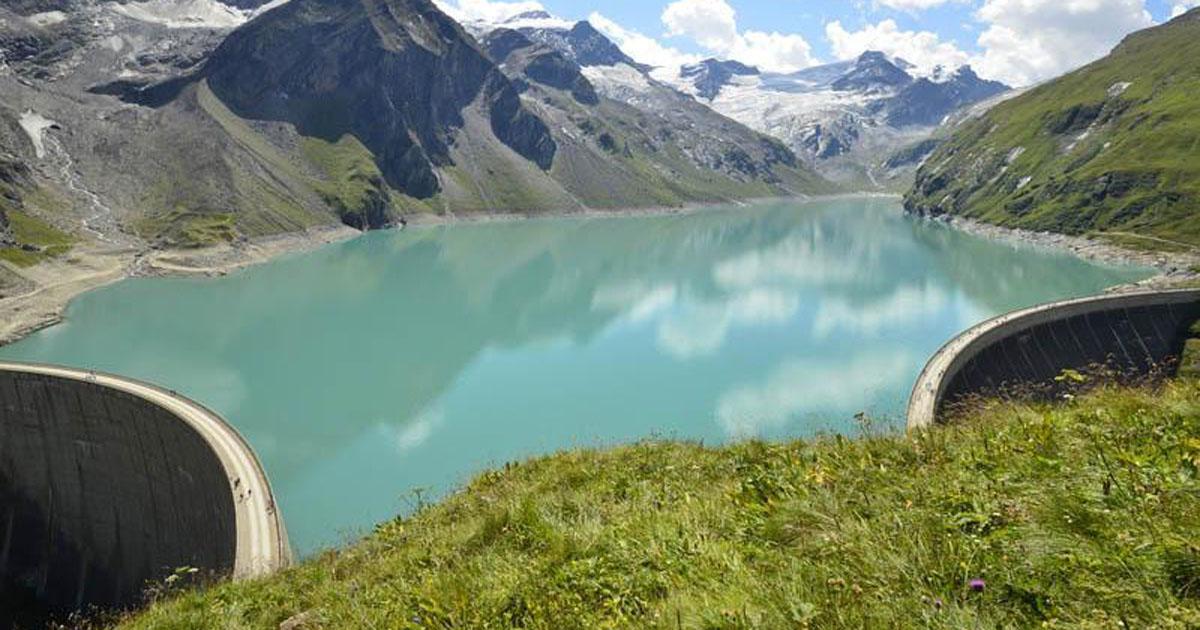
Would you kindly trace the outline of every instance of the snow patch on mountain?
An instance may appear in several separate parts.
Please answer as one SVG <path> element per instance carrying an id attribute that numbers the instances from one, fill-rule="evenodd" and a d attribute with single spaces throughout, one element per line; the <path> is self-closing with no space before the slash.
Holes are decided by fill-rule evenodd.
<path id="1" fill-rule="evenodd" d="M 257 8 L 244 9 L 216 0 L 140 0 L 124 4 L 116 3 L 111 6 L 112 10 L 130 19 L 177 29 L 194 28 L 233 29 L 261 14 L 286 3 L 290 0 L 273 0 Z"/>
<path id="2" fill-rule="evenodd" d="M 656 87 L 644 72 L 627 64 L 622 63 L 612 66 L 582 66 L 582 73 L 595 87 L 600 94 L 608 98 L 628 103 L 633 103 L 652 92 Z"/>
<path id="3" fill-rule="evenodd" d="M 38 26 L 43 27 L 51 26 L 66 21 L 68 16 L 65 12 L 55 10 L 29 15 L 26 19 L 30 22 Z"/>
<path id="4" fill-rule="evenodd" d="M 159 24 L 172 28 L 235 28 L 249 19 L 247 13 L 214 0 L 149 0 L 147 1 L 112 5 L 112 10 L 131 19 L 149 23 Z"/>
<path id="5" fill-rule="evenodd" d="M 44 135 L 47 129 L 54 127 L 57 123 L 32 110 L 27 110 L 21 114 L 19 121 L 19 125 L 28 136 L 35 150 L 35 154 L 38 159 L 44 158 L 46 154 Z"/>

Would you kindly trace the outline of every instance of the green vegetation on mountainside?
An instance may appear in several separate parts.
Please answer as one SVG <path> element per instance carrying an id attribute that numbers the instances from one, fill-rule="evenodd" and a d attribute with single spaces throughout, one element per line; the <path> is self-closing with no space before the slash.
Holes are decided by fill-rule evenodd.
<path id="1" fill-rule="evenodd" d="M 30 266 L 45 259 L 62 255 L 70 249 L 74 239 L 37 216 L 49 213 L 63 205 L 33 180 L 29 167 L 21 160 L 11 155 L 0 153 L 0 259 L 22 267 Z M 0 289 L 12 285 L 11 279 L 0 277 Z M 0 118 L 0 124 L 7 122 Z"/>
<path id="2" fill-rule="evenodd" d="M 126 628 L 270 628 L 301 614 L 306 628 L 826 628 L 1127 627 L 1196 628 L 1200 620 L 1200 381 L 1184 379 L 1157 388 L 1100 390 L 1059 405 L 990 404 L 952 425 L 909 436 L 875 434 L 774 444 L 753 442 L 719 448 L 652 442 L 602 451 L 572 450 L 487 473 L 439 504 L 379 526 L 368 538 L 341 551 L 327 552 L 271 578 L 179 593 L 124 621 Z"/>
<path id="3" fill-rule="evenodd" d="M 1107 57 L 999 105 L 980 118 L 967 122 L 925 162 L 904 202 L 910 210 L 926 214 L 956 214 L 1007 226 L 1076 234 L 1108 232 L 1154 237 L 1165 241 L 1144 244 L 1157 249 L 1171 240 L 1184 245 L 1200 245 L 1200 98 L 1200 10 L 1194 10 L 1168 23 L 1129 36 Z"/>
<path id="4" fill-rule="evenodd" d="M 7 232 L 11 244 L 0 244 L 0 259 L 22 267 L 31 266 L 49 258 L 61 256 L 70 250 L 75 241 L 73 237 L 41 219 L 30 211 L 33 207 L 44 213 L 46 207 L 54 207 L 54 200 L 42 189 L 36 187 L 23 191 L 21 207 L 0 195 L 0 215 L 7 218 Z"/>

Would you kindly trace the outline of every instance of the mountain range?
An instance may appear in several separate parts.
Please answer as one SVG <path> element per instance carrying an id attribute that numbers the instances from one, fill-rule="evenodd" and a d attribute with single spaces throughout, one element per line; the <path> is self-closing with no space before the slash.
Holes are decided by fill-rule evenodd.
<path id="1" fill-rule="evenodd" d="M 413 213 L 534 212 L 656 206 L 829 192 L 835 189 L 783 145 L 665 87 L 661 93 L 674 107 L 634 106 L 598 91 L 580 64 L 633 62 L 587 24 L 567 30 L 560 42 L 528 37 L 516 30 L 477 39 L 427 0 L 294 0 L 284 3 L 166 0 L 95 2 L 80 0 L 23 0 L 0 9 L 0 120 L 5 214 L 18 211 L 60 233 L 130 245 L 191 246 L 292 231 L 337 222 L 369 230 Z M 5 235 L 12 246 L 38 246 L 23 242 L 9 229 Z M 50 212 L 35 202 L 51 198 L 58 209 Z"/>
<path id="2" fill-rule="evenodd" d="M 894 152 L 914 146 L 929 146 L 925 142 L 952 113 L 1008 92 L 1008 85 L 982 79 L 967 65 L 951 71 L 938 67 L 925 76 L 918 76 L 914 65 L 877 51 L 866 51 L 856 59 L 814 67 L 790 74 L 760 72 L 757 68 L 734 61 L 710 59 L 684 67 L 668 81 L 718 111 L 750 127 L 783 140 L 795 152 L 827 176 L 863 187 L 877 187 L 898 169 L 888 167 L 887 160 Z"/>
<path id="3" fill-rule="evenodd" d="M 1193 13 L 1161 29 L 1133 36 L 1107 60 L 1022 94 L 964 68 L 923 70 L 877 51 L 788 74 L 770 73 L 737 61 L 711 59 L 679 68 L 654 68 L 637 62 L 588 22 L 568 22 L 538 10 L 493 23 L 457 23 L 427 0 L 13 0 L 0 7 L 0 257 L 26 265 L 59 254 L 75 242 L 127 248 L 198 246 L 341 223 L 364 230 L 389 225 L 407 216 L 632 208 L 855 190 L 897 190 L 923 164 L 906 204 L 915 212 L 972 214 L 1008 224 L 1085 231 L 1109 224 L 1178 234 L 1183 205 L 1193 199 L 1185 164 L 1153 169 L 1176 151 L 1190 99 L 1177 94 L 1192 72 L 1169 47 L 1186 45 Z M 1130 168 L 1107 152 L 1126 136 L 1140 141 L 1130 151 L 1167 148 Z M 1173 58 L 1148 73 L 1155 55 Z"/>

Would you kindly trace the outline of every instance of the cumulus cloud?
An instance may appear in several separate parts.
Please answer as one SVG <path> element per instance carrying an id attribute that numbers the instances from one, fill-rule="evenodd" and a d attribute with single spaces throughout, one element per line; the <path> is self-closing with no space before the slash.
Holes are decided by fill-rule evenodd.
<path id="1" fill-rule="evenodd" d="M 975 16 L 987 25 L 977 42 L 984 52 L 975 63 L 981 74 L 998 78 L 1012 85 L 1027 85 L 1056 76 L 1104 56 L 1128 33 L 1151 26 L 1155 23 L 1145 7 L 1144 0 L 986 0 Z"/>
<path id="2" fill-rule="evenodd" d="M 815 65 L 817 61 L 808 42 L 801 35 L 758 31 L 739 31 L 735 11 L 726 0 L 676 0 L 665 8 L 661 17 L 668 37 L 687 37 L 714 56 L 735 59 L 767 71 L 790 72 Z"/>
<path id="3" fill-rule="evenodd" d="M 666 69 L 677 70 L 680 66 L 697 62 L 702 58 L 698 56 L 684 53 L 676 49 L 662 44 L 655 39 L 633 30 L 627 29 L 600 13 L 594 12 L 587 18 L 594 27 L 617 44 L 625 53 L 638 62 Z"/>
<path id="4" fill-rule="evenodd" d="M 533 0 L 511 1 L 489 0 L 434 0 L 435 4 L 444 12 L 460 22 L 467 21 L 500 22 L 524 12 L 544 10 L 544 6 L 539 2 Z"/>
<path id="5" fill-rule="evenodd" d="M 1200 6 L 1200 0 L 1187 0 L 1180 2 L 1176 2 L 1172 7 L 1171 18 L 1179 17 L 1193 8 Z"/>
<path id="6" fill-rule="evenodd" d="M 668 37 L 685 36 L 689 37 L 705 48 L 712 50 L 720 50 L 732 48 L 739 36 L 737 29 L 735 10 L 724 0 L 677 0 L 666 7 L 661 16 L 662 21 L 666 28 Z"/>
<path id="7" fill-rule="evenodd" d="M 902 11 L 912 12 L 921 11 L 936 7 L 953 2 L 958 4 L 964 0 L 877 0 L 879 5 Z"/>
<path id="8" fill-rule="evenodd" d="M 894 20 L 887 19 L 873 25 L 868 25 L 858 31 L 849 31 L 838 20 L 826 24 L 826 37 L 836 58 L 844 60 L 856 58 L 867 50 L 877 50 L 892 56 L 902 58 L 926 72 L 939 65 L 952 68 L 971 62 L 971 56 L 952 43 L 942 41 L 936 33 L 925 31 L 908 31 L 901 29 Z"/>
<path id="9" fill-rule="evenodd" d="M 972 54 L 928 31 L 905 31 L 890 19 L 851 32 L 837 20 L 826 24 L 826 37 L 836 58 L 848 60 L 869 49 L 875 49 L 907 60 L 926 70 L 936 65 L 955 66 L 969 63 L 984 77 L 997 79 L 1015 86 L 1024 86 L 1052 78 L 1104 56 L 1127 34 L 1155 24 L 1143 0 L 985 0 L 973 16 L 982 29 L 977 41 L 979 52 Z M 879 0 L 880 4 L 901 9 L 920 9 L 946 3 L 935 0 Z M 1200 5 L 1200 0 L 1176 1 L 1176 10 L 1184 10 L 1187 5 Z"/>

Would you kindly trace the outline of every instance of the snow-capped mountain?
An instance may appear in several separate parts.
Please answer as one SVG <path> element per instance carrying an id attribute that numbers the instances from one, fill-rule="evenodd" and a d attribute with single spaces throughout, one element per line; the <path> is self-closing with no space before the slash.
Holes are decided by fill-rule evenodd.
<path id="1" fill-rule="evenodd" d="M 923 141 L 951 113 L 1009 90 L 1004 84 L 980 79 L 967 65 L 951 72 L 939 67 L 927 76 L 915 76 L 915 66 L 877 51 L 867 51 L 855 60 L 814 67 L 790 74 L 763 73 L 737 62 L 711 60 L 683 67 L 671 81 L 674 86 L 718 111 L 750 127 L 780 139 L 831 176 L 846 178 L 861 174 L 873 179 L 871 171 L 898 149 Z"/>
<path id="2" fill-rule="evenodd" d="M 674 70 L 643 65 L 629 57 L 588 22 L 571 23 L 540 11 L 522 14 L 500 23 L 473 23 L 466 26 L 482 41 L 498 30 L 508 30 L 553 49 L 580 66 L 581 71 L 600 95 L 646 110 L 674 107 L 671 92 L 681 92 L 723 115 L 781 141 L 828 176 L 844 180 L 857 180 L 867 187 L 877 184 L 874 171 L 886 171 L 884 164 L 893 152 L 926 141 L 947 115 L 1008 90 L 1003 84 L 980 79 L 968 66 L 951 71 L 940 68 L 921 76 L 914 65 L 874 50 L 863 53 L 858 59 L 823 65 L 788 74 L 768 73 L 738 61 L 710 59 Z"/>
<path id="3" fill-rule="evenodd" d="M 671 86 L 651 77 L 652 67 L 637 63 L 587 21 L 567 22 L 540 11 L 524 13 L 498 23 L 470 22 L 466 26 L 500 69 L 518 85 L 529 88 L 525 101 L 563 130 L 577 126 L 578 105 L 598 114 L 604 129 L 581 126 L 578 137 L 595 136 L 603 149 L 620 156 L 634 146 L 649 155 L 683 157 L 685 161 L 661 171 L 670 179 L 686 178 L 686 171 L 697 167 L 733 175 L 738 178 L 755 177 L 781 183 L 771 169 L 800 165 L 799 159 L 780 142 L 722 115 Z M 567 92 L 575 102 L 572 106 L 551 105 L 537 89 L 546 87 Z"/>
<path id="4" fill-rule="evenodd" d="M 724 86 L 730 84 L 735 77 L 746 76 L 757 76 L 761 74 L 758 68 L 746 65 L 736 61 L 724 61 L 713 59 L 708 59 L 697 64 L 684 66 L 681 71 L 680 78 L 695 89 L 697 96 L 710 100 L 716 97 Z"/>

